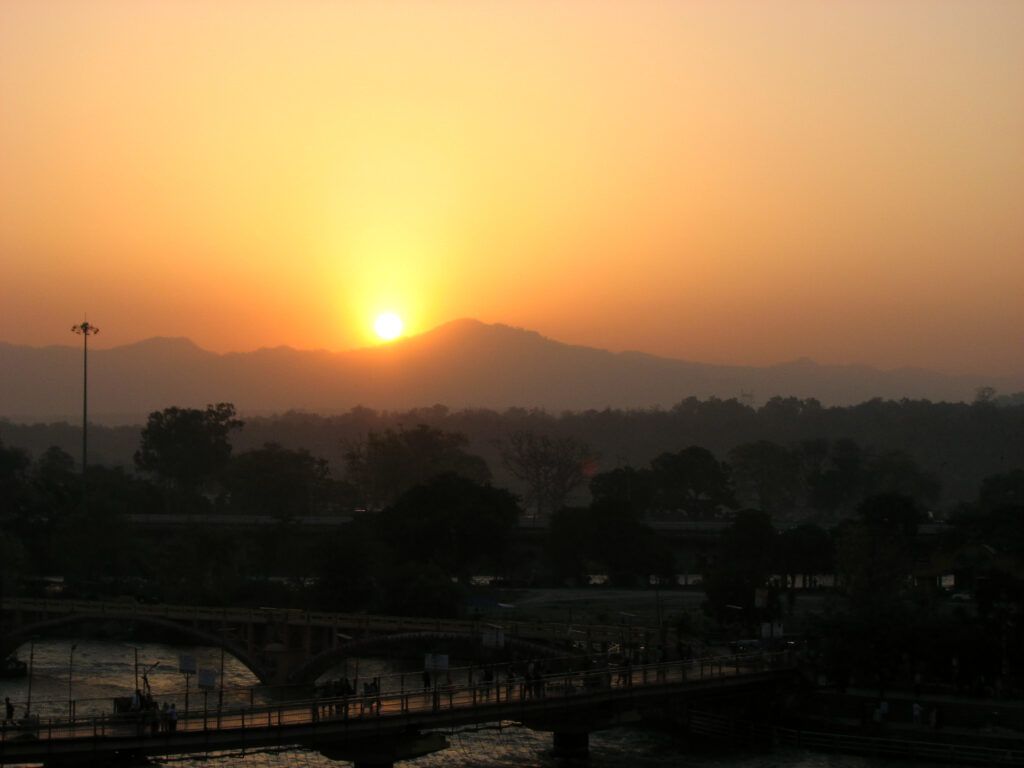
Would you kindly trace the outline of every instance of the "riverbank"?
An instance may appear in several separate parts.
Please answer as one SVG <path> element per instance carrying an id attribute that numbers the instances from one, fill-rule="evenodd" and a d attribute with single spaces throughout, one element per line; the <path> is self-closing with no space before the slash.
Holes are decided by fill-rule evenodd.
<path id="1" fill-rule="evenodd" d="M 953 726 L 931 729 L 905 723 L 886 723 L 864 726 L 853 718 L 831 717 L 801 713 L 785 715 L 776 723 L 754 722 L 737 719 L 726 714 L 692 710 L 685 715 L 685 730 L 691 738 L 731 744 L 760 745 L 773 751 L 786 748 L 808 749 L 814 751 L 869 756 L 873 758 L 895 758 L 953 764 L 1015 766 L 1024 766 L 1024 738 L 1019 732 L 1004 728 L 982 729 Z"/>
<path id="2" fill-rule="evenodd" d="M 700 587 L 661 589 L 623 589 L 599 586 L 571 588 L 567 587 L 496 590 L 490 594 L 493 602 L 486 612 L 493 618 L 503 617 L 513 620 L 591 624 L 626 624 L 652 626 L 662 623 L 676 623 L 684 613 L 691 616 L 703 615 L 702 608 L 707 596 Z M 822 590 L 801 590 L 794 597 L 792 611 L 787 611 L 787 618 L 798 622 L 809 613 L 820 612 L 827 593 Z"/>
<path id="3" fill-rule="evenodd" d="M 881 698 L 876 690 L 850 689 L 845 691 L 817 691 L 799 696 L 773 739 L 795 746 L 956 762 L 1024 765 L 1024 701 L 1009 699 L 971 698 L 959 696 L 892 691 Z"/>

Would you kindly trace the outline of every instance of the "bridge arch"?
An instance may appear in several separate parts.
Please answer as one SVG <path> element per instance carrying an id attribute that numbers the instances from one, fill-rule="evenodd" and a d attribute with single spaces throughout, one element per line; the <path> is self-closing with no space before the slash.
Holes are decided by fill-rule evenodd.
<path id="1" fill-rule="evenodd" d="M 348 658 L 384 649 L 388 646 L 415 641 L 425 641 L 446 640 L 464 643 L 479 643 L 478 639 L 469 634 L 454 632 L 430 631 L 411 632 L 369 636 L 353 640 L 321 652 L 313 656 L 304 663 L 293 670 L 289 676 L 289 682 L 296 684 L 311 684 L 327 671 Z M 559 657 L 565 655 L 565 650 L 556 648 L 540 643 L 513 637 L 505 637 L 505 646 L 535 657 Z"/>
<path id="2" fill-rule="evenodd" d="M 219 634 L 157 616 L 135 615 L 128 617 L 120 617 L 94 613 L 72 613 L 66 615 L 22 625 L 5 633 L 0 639 L 0 658 L 5 658 L 34 637 L 49 635 L 67 627 L 94 622 L 128 622 L 171 631 L 177 635 L 194 641 L 199 645 L 206 645 L 220 648 L 240 662 L 255 675 L 262 684 L 268 684 L 272 677 L 267 666 L 238 644 L 227 641 Z"/>

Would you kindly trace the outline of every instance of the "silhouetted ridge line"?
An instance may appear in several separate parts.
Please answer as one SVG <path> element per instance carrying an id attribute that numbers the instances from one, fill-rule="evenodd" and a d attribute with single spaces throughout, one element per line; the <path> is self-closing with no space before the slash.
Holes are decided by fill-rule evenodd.
<path id="1" fill-rule="evenodd" d="M 205 350 L 185 338 L 161 337 L 109 349 L 90 350 L 90 412 L 98 422 L 113 414 L 139 422 L 150 412 L 173 404 L 190 408 L 223 401 L 234 402 L 242 413 L 272 413 L 295 409 L 334 413 L 359 405 L 396 410 L 443 403 L 452 408 L 539 407 L 554 411 L 617 408 L 669 407 L 688 397 L 742 398 L 761 403 L 776 395 L 818 399 L 825 405 L 859 403 L 875 398 L 971 401 L 979 386 L 991 385 L 1004 394 L 1024 389 L 1021 383 L 1003 379 L 948 375 L 912 369 L 884 371 L 861 365 L 829 366 L 802 359 L 765 367 L 714 365 L 667 358 L 635 351 L 618 352 L 562 343 L 530 330 L 464 318 L 393 343 L 338 352 L 301 350 L 286 346 L 220 354 Z M 29 420 L 73 417 L 79 401 L 78 351 L 70 346 L 34 348 L 0 343 L 0 417 Z"/>

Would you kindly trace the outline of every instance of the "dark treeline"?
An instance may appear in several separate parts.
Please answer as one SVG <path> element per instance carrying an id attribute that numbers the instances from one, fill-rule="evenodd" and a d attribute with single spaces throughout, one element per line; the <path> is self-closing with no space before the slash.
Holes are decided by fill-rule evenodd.
<path id="1" fill-rule="evenodd" d="M 822 407 L 817 401 L 775 397 L 757 409 L 735 400 L 687 398 L 669 410 L 606 410 L 552 414 L 537 410 L 450 410 L 442 405 L 403 412 L 378 412 L 359 407 L 336 417 L 294 412 L 274 417 L 246 418 L 246 428 L 231 435 L 235 450 L 242 451 L 272 443 L 294 449 L 302 448 L 325 460 L 338 475 L 345 465 L 347 454 L 370 434 L 425 425 L 465 436 L 468 451 L 486 461 L 495 483 L 523 493 L 524 489 L 502 459 L 502 447 L 514 434 L 526 432 L 561 439 L 567 438 L 589 447 L 598 472 L 625 465 L 642 466 L 661 454 L 690 444 L 704 447 L 724 461 L 736 447 L 767 441 L 785 449 L 807 451 L 815 441 L 819 446 L 856 445 L 861 460 L 900 462 L 908 458 L 922 473 L 939 481 L 937 495 L 928 504 L 944 509 L 974 499 L 982 479 L 1024 465 L 1024 405 L 1012 398 L 995 398 L 984 392 L 975 404 L 875 400 L 849 407 Z M 0 421 L 0 438 L 37 456 L 53 445 L 77 456 L 80 429 L 66 424 L 22 425 Z M 141 427 L 90 427 L 90 446 L 97 463 L 131 468 Z"/>
<path id="2" fill-rule="evenodd" d="M 838 679 L 887 685 L 922 678 L 975 688 L 1017 684 L 1024 644 L 1024 468 L 992 473 L 978 483 L 969 499 L 947 510 L 948 533 L 926 540 L 917 534 L 947 475 L 927 473 L 905 452 L 861 446 L 852 438 L 791 440 L 787 445 L 761 440 L 733 445 L 722 460 L 706 448 L 678 443 L 647 461 L 601 471 L 595 450 L 562 428 L 575 421 L 612 419 L 615 414 L 491 414 L 497 423 L 521 428 L 509 434 L 492 433 L 498 464 L 524 488 L 516 495 L 505 489 L 465 435 L 422 423 L 410 427 L 365 411 L 338 418 L 362 419 L 360 436 L 344 442 L 338 471 L 313 451 L 272 442 L 241 450 L 238 436 L 250 430 L 226 403 L 200 409 L 170 408 L 152 414 L 136 441 L 131 467 L 90 466 L 84 483 L 71 454 L 54 445 L 33 458 L 22 449 L 0 443 L 0 588 L 5 592 L 46 592 L 41 577 L 62 576 L 66 595 L 134 597 L 169 602 L 266 605 L 443 616 L 464 613 L 475 576 L 492 576 L 509 586 L 585 585 L 590 574 L 605 574 L 614 586 L 672 585 L 681 565 L 650 524 L 656 519 L 730 520 L 719 541 L 695 562 L 707 599 L 699 630 L 740 637 L 792 611 L 794 588 L 816 574 L 835 574 L 837 586 L 823 613 L 810 621 L 821 663 Z M 956 410 L 964 421 L 997 426 L 1017 412 L 982 403 Z M 184 516 L 189 525 L 169 530 L 132 524 L 130 515 L 148 512 Z M 937 578 L 953 573 L 972 610 L 954 610 Z M 273 521 L 256 528 L 211 524 L 209 515 L 261 515 Z M 527 552 L 516 525 L 541 515 L 549 524 Z M 301 518 L 358 511 L 349 522 L 310 532 Z M 327 429 L 337 420 L 294 416 L 256 424 L 305 424 Z M 676 414 L 618 414 L 621 419 L 686 418 Z M 448 426 L 469 416 L 428 411 Z M 753 412 L 735 404 L 709 404 L 748 418 Z M 669 617 L 695 631 L 695 617 Z M 808 514 L 795 526 L 793 509 Z M 585 504 L 572 498 L 587 489 Z"/>

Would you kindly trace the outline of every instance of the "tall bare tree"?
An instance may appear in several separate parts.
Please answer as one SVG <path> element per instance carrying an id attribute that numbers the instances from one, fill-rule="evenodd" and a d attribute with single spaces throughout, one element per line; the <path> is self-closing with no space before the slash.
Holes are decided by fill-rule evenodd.
<path id="1" fill-rule="evenodd" d="M 570 437 L 555 438 L 526 431 L 520 431 L 513 434 L 506 440 L 499 443 L 503 463 L 510 473 L 526 486 L 525 502 L 534 509 L 534 519 L 554 512 L 561 508 L 570 494 L 586 481 L 588 465 L 595 459 L 587 445 Z"/>

